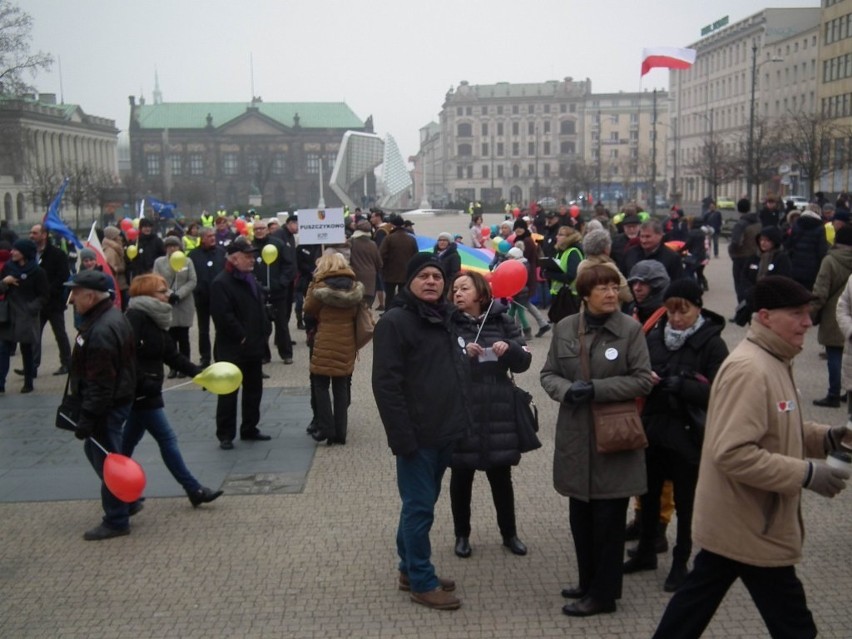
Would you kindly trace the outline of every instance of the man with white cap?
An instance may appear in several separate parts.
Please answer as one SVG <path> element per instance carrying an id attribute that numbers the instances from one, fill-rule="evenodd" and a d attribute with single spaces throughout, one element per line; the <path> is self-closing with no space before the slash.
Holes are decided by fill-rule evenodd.
<path id="1" fill-rule="evenodd" d="M 801 560 L 804 531 L 801 513 L 801 491 L 803 487 L 825 497 L 833 497 L 844 489 L 849 472 L 805 458 L 821 458 L 852 444 L 852 434 L 844 425 L 831 427 L 803 420 L 791 362 L 800 353 L 811 322 L 809 305 L 815 296 L 793 279 L 771 275 L 756 283 L 752 295 L 754 312 L 748 336 L 733 350 L 720 369 L 712 386 L 697 487 L 693 523 L 693 542 L 703 549 L 696 556 L 692 572 L 671 600 L 654 636 L 659 639 L 700 638 L 731 585 L 739 577 L 747 588 L 773 638 L 815 638 L 817 630 L 794 566 Z"/>

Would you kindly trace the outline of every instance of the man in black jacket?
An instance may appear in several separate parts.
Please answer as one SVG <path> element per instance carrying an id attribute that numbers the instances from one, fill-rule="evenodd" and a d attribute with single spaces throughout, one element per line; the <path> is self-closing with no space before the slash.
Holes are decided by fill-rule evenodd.
<path id="1" fill-rule="evenodd" d="M 193 294 L 198 324 L 198 348 L 200 356 L 200 365 L 205 368 L 211 364 L 210 316 L 210 286 L 214 279 L 223 271 L 225 263 L 225 250 L 217 244 L 214 229 L 205 227 L 200 230 L 200 246 L 187 254 L 195 269 L 197 281 Z"/>
<path id="2" fill-rule="evenodd" d="M 86 455 L 99 477 L 103 478 L 103 470 L 106 454 L 91 440 L 95 440 L 108 452 L 120 452 L 123 426 L 129 415 L 135 395 L 134 340 L 131 326 L 109 297 L 114 285 L 111 277 L 100 271 L 86 270 L 77 274 L 66 286 L 71 288 L 70 300 L 76 310 L 82 317 L 82 323 L 71 358 L 68 394 L 76 398 L 80 409 L 74 436 L 85 441 L 84 448 Z M 110 492 L 102 481 L 101 498 L 104 515 L 102 523 L 84 534 L 84 540 L 102 540 L 129 534 L 129 506 Z"/>
<path id="3" fill-rule="evenodd" d="M 268 302 L 272 312 L 272 320 L 275 330 L 275 343 L 280 357 L 286 365 L 293 364 L 293 346 L 289 330 L 290 311 L 292 307 L 291 297 L 296 273 L 296 254 L 294 248 L 268 233 L 267 221 L 254 221 L 254 245 L 260 253 L 257 257 L 254 271 L 255 277 L 267 288 Z M 275 246 L 278 257 L 270 264 L 266 264 L 262 257 L 262 251 L 266 245 Z M 269 347 L 267 342 L 264 361 L 269 361 L 270 357 Z"/>
<path id="4" fill-rule="evenodd" d="M 262 397 L 262 362 L 270 326 L 265 307 L 264 291 L 253 274 L 258 249 L 241 236 L 228 245 L 225 269 L 211 283 L 211 314 L 216 330 L 214 356 L 217 361 L 228 361 L 238 366 L 242 373 L 242 419 L 240 427 L 240 440 L 265 441 L 272 439 L 257 429 L 260 418 L 260 404 Z M 219 395 L 216 416 L 216 432 L 222 450 L 231 450 L 236 433 L 237 405 L 239 388 L 231 394 Z"/>
<path id="5" fill-rule="evenodd" d="M 663 244 L 663 231 L 661 223 L 655 219 L 649 219 L 640 225 L 639 238 L 639 244 L 628 250 L 625 257 L 625 267 L 629 273 L 633 266 L 641 260 L 655 260 L 662 263 L 672 282 L 682 277 L 683 267 L 680 255 Z"/>
<path id="6" fill-rule="evenodd" d="M 461 606 L 460 600 L 451 594 L 455 587 L 454 581 L 438 578 L 431 562 L 430 531 L 443 474 L 447 467 L 454 442 L 471 427 L 464 395 L 463 352 L 448 329 L 449 308 L 446 302 L 443 266 L 429 253 L 418 253 L 409 261 L 406 270 L 406 282 L 376 326 L 374 336 L 372 382 L 373 391 L 391 450 L 396 457 L 397 482 L 402 504 L 397 539 L 397 551 L 399 555 L 399 589 L 410 592 L 410 600 L 434 609 L 451 610 Z"/>
<path id="7" fill-rule="evenodd" d="M 158 257 L 164 256 L 166 253 L 164 244 L 162 240 L 154 231 L 154 225 L 151 219 L 147 218 L 142 218 L 139 222 L 139 234 L 137 242 L 137 246 L 138 252 L 137 256 L 131 263 L 135 275 L 139 275 L 152 272 L 154 263 Z"/>
<path id="8" fill-rule="evenodd" d="M 65 326 L 65 314 L 67 291 L 64 287 L 70 276 L 67 255 L 59 248 L 50 243 L 47 229 L 41 224 L 35 224 L 31 228 L 29 237 L 37 246 L 38 263 L 47 276 L 50 291 L 48 300 L 40 314 L 40 335 L 42 335 L 45 324 L 49 322 L 59 349 L 60 368 L 53 375 L 67 375 L 70 356 L 70 346 Z M 34 369 L 36 376 L 41 362 L 41 339 L 34 347 L 33 360 Z M 15 370 L 19 375 L 24 372 Z"/>

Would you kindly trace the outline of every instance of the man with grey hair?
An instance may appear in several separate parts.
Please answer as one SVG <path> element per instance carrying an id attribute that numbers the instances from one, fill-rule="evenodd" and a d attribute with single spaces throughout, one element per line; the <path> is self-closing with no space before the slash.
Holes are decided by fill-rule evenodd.
<path id="1" fill-rule="evenodd" d="M 195 269 L 197 283 L 193 293 L 197 318 L 198 334 L 198 349 L 200 357 L 200 366 L 205 367 L 211 364 L 210 314 L 210 285 L 219 273 L 224 269 L 225 259 L 225 250 L 217 242 L 214 228 L 203 227 L 200 232 L 200 243 L 198 247 L 189 253 L 188 257 L 192 262 Z"/>
<path id="2" fill-rule="evenodd" d="M 103 482 L 103 469 L 107 452 L 120 452 L 123 426 L 130 413 L 136 388 L 134 335 L 131 326 L 111 300 L 114 284 L 110 276 L 98 270 L 86 270 L 78 273 L 65 286 L 71 288 L 70 301 L 83 320 L 71 355 L 69 379 L 64 404 L 72 402 L 80 409 L 74 431 L 76 438 L 85 440 L 84 451 L 92 466 L 101 480 L 101 498 L 104 515 L 102 523 L 84 534 L 84 540 L 102 540 L 129 534 L 129 505 L 112 494 Z"/>
<path id="3" fill-rule="evenodd" d="M 655 219 L 650 219 L 641 224 L 639 234 L 639 244 L 628 251 L 625 257 L 625 265 L 629 272 L 635 264 L 642 260 L 655 260 L 662 263 L 671 281 L 681 278 L 683 274 L 683 267 L 681 258 L 678 254 L 663 243 L 663 231 L 661 223 Z"/>

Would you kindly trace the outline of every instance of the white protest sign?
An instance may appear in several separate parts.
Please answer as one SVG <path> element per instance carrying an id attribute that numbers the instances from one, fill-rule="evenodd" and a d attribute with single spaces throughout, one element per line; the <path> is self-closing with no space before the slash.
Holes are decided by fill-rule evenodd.
<path id="1" fill-rule="evenodd" d="M 301 209 L 297 210 L 298 220 L 298 226 L 299 244 L 309 245 L 316 244 L 339 244 L 345 242 L 344 208 L 327 208 L 325 209 Z"/>

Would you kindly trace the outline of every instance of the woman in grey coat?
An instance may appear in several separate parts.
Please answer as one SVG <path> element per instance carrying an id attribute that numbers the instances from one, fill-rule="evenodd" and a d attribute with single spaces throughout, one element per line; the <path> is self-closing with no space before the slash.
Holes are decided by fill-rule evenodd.
<path id="1" fill-rule="evenodd" d="M 564 319 L 556 325 L 547 359 L 540 375 L 542 385 L 549 396 L 560 404 L 556 429 L 554 461 L 554 484 L 557 492 L 570 498 L 569 515 L 579 574 L 579 586 L 563 589 L 562 596 L 579 600 L 562 608 L 568 616 L 587 616 L 614 611 L 622 590 L 625 517 L 630 496 L 646 492 L 645 454 L 643 450 L 609 453 L 597 453 L 591 404 L 626 401 L 647 395 L 652 388 L 650 360 L 641 325 L 619 311 L 619 275 L 606 265 L 594 265 L 583 270 L 576 280 L 578 294 L 583 301 L 582 312 Z M 581 338 L 589 356 L 589 380 L 583 375 L 580 354 Z"/>
<path id="2" fill-rule="evenodd" d="M 176 237 L 167 237 L 164 241 L 166 255 L 156 259 L 153 268 L 153 272 L 163 277 L 166 281 L 170 290 L 168 301 L 172 306 L 172 319 L 169 333 L 176 344 L 181 355 L 189 359 L 190 351 L 189 330 L 193 323 L 195 312 L 193 292 L 197 284 L 197 278 L 193 262 L 189 258 L 178 272 L 174 270 L 170 261 L 171 256 L 182 249 L 180 239 Z M 185 377 L 172 368 L 168 374 L 168 378 Z"/>

